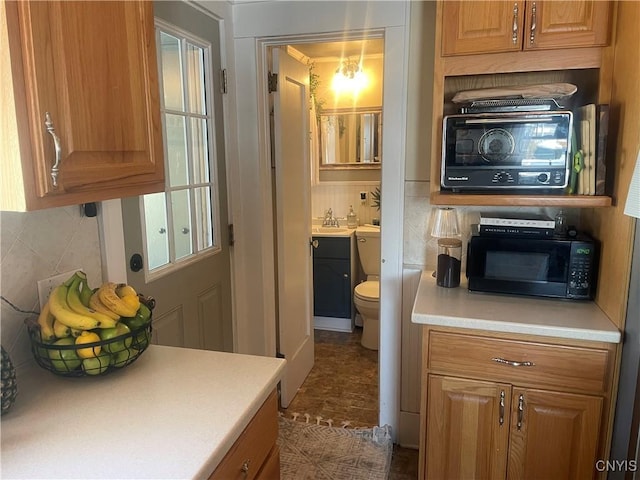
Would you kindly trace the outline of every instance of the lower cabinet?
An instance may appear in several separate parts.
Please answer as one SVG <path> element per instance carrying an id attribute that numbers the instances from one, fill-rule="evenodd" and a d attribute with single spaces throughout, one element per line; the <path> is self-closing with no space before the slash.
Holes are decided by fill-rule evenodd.
<path id="1" fill-rule="evenodd" d="M 352 318 L 352 270 L 351 237 L 314 237 L 313 238 L 317 245 L 313 252 L 313 281 L 314 303 L 314 316 L 323 317 Z"/>
<path id="2" fill-rule="evenodd" d="M 215 470 L 208 480 L 272 480 L 280 478 L 280 471 L 279 448 L 276 443 L 278 435 L 278 405 L 275 390 L 267 399 Z"/>
<path id="3" fill-rule="evenodd" d="M 423 361 L 422 437 L 421 441 L 420 478 L 437 479 L 455 479 L 462 478 L 574 480 L 588 479 L 597 476 L 596 461 L 601 458 L 606 405 L 610 394 L 610 351 L 605 348 L 594 349 L 572 346 L 500 339 L 448 332 L 425 331 Z"/>

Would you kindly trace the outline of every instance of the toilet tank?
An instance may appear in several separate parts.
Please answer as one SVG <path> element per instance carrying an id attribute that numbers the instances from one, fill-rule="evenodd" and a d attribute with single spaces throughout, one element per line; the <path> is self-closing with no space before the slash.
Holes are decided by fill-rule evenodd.
<path id="1" fill-rule="evenodd" d="M 355 232 L 359 257 L 361 265 L 365 274 L 368 275 L 380 275 L 380 227 L 374 227 L 362 226 L 357 228 Z"/>

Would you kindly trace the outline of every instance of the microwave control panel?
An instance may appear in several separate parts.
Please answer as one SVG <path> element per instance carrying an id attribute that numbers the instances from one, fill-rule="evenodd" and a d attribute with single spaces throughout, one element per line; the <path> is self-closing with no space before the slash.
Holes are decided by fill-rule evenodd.
<path id="1" fill-rule="evenodd" d="M 580 242 L 572 242 L 567 289 L 567 297 L 579 299 L 582 298 L 586 299 L 591 297 L 593 285 L 593 276 L 592 276 L 594 252 L 593 253 L 594 245 L 592 244 Z"/>

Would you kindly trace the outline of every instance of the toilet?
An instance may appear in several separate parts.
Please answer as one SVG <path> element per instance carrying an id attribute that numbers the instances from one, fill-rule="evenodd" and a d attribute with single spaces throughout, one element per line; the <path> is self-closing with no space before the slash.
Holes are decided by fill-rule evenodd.
<path id="1" fill-rule="evenodd" d="M 374 350 L 378 350 L 379 340 L 379 295 L 380 289 L 379 285 L 380 265 L 380 227 L 374 226 L 361 226 L 356 228 L 355 232 L 359 257 L 362 268 L 366 276 L 366 280 L 355 287 L 354 292 L 354 304 L 362 318 L 363 330 L 361 342 L 363 347 Z"/>

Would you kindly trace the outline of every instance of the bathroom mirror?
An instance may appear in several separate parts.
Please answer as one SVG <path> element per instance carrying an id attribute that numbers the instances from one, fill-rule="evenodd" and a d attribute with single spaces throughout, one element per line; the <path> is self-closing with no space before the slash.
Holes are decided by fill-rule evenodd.
<path id="1" fill-rule="evenodd" d="M 320 140 L 320 169 L 353 168 L 380 168 L 381 160 L 381 134 L 382 122 L 381 117 L 382 113 L 381 109 L 350 109 L 348 110 L 324 110 L 319 116 Z"/>

